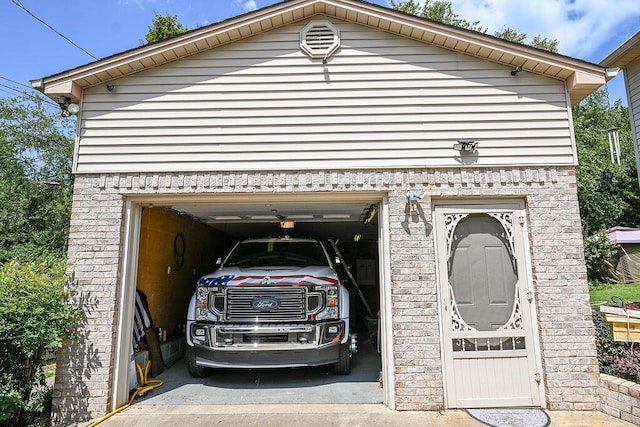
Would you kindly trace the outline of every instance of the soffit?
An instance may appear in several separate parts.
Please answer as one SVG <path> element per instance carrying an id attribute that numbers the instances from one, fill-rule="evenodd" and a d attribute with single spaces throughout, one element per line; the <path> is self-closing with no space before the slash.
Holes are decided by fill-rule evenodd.
<path id="1" fill-rule="evenodd" d="M 602 66 L 611 67 L 625 68 L 629 64 L 640 58 L 640 31 L 639 31 L 622 45 L 600 62 Z"/>
<path id="2" fill-rule="evenodd" d="M 201 52 L 319 15 L 327 16 L 356 23 L 451 50 L 510 66 L 560 80 L 573 79 L 568 88 L 573 103 L 577 103 L 585 96 L 605 83 L 605 71 L 602 66 L 510 42 L 484 34 L 438 23 L 358 0 L 289 0 L 275 5 L 188 32 L 167 40 L 127 51 L 101 60 L 32 82 L 33 86 L 53 98 L 62 94 L 79 100 L 83 88 L 100 84 Z"/>

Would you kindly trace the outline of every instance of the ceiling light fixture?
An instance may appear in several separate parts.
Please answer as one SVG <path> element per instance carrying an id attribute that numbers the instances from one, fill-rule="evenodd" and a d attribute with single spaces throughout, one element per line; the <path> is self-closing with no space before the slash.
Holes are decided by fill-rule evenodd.
<path id="1" fill-rule="evenodd" d="M 347 214 L 323 214 L 322 217 L 324 219 L 349 219 L 351 215 Z"/>
<path id="2" fill-rule="evenodd" d="M 281 221 L 280 224 L 281 229 L 293 229 L 295 225 L 294 221 Z"/>

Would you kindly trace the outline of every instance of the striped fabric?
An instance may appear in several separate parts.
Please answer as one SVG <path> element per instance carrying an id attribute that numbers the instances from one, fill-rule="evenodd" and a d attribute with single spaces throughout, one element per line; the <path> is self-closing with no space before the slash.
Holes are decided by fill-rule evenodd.
<path id="1" fill-rule="evenodd" d="M 146 301 L 146 295 L 137 289 L 136 293 L 134 313 L 134 322 L 132 343 L 134 349 L 137 349 L 145 334 L 146 329 L 150 328 L 152 323 L 151 318 Z"/>

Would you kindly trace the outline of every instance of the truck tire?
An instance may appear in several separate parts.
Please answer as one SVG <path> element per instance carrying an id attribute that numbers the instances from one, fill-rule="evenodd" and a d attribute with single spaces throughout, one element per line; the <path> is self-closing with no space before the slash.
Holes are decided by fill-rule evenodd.
<path id="1" fill-rule="evenodd" d="M 351 357 L 350 346 L 349 342 L 340 345 L 338 361 L 334 365 L 334 373 L 338 375 L 346 375 L 350 373 L 351 369 Z"/>
<path id="2" fill-rule="evenodd" d="M 191 346 L 187 344 L 185 351 L 185 355 L 187 366 L 188 371 L 191 376 L 195 378 L 200 378 L 205 377 L 209 374 L 207 368 L 200 366 L 196 364 L 196 360 L 195 347 Z"/>

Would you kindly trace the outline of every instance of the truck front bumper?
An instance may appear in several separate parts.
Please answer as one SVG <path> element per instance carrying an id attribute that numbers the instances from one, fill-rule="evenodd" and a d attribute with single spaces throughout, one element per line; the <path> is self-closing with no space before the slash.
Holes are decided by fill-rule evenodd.
<path id="1" fill-rule="evenodd" d="M 340 321 L 311 324 L 268 324 L 264 325 L 212 324 L 194 323 L 191 327 L 192 341 L 195 345 L 197 365 L 209 367 L 264 368 L 315 366 L 338 362 L 341 342 L 345 340 L 345 323 Z"/>
<path id="2" fill-rule="evenodd" d="M 334 363 L 338 361 L 340 342 L 319 348 L 307 348 L 280 350 L 272 350 L 260 349 L 250 350 L 246 349 L 240 350 L 235 350 L 231 348 L 217 349 L 196 345 L 196 364 L 201 366 L 210 367 L 241 368 L 271 368 L 317 366 Z"/>

